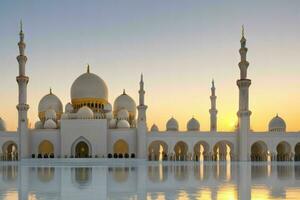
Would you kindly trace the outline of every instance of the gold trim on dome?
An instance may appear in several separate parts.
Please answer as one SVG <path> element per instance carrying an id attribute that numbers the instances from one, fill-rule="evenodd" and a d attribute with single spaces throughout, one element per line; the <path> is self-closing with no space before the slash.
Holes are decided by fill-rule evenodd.
<path id="1" fill-rule="evenodd" d="M 96 98 L 81 98 L 79 99 L 73 99 L 71 100 L 73 105 L 83 104 L 86 103 L 91 103 L 104 104 L 104 105 L 108 103 L 108 101 L 104 99 Z"/>
<path id="2" fill-rule="evenodd" d="M 72 104 L 75 112 L 77 112 L 80 108 L 84 106 L 88 106 L 89 108 L 93 110 L 93 112 L 102 112 L 104 105 L 108 104 L 108 101 L 104 99 L 96 98 L 81 98 L 79 99 L 72 99 Z"/>

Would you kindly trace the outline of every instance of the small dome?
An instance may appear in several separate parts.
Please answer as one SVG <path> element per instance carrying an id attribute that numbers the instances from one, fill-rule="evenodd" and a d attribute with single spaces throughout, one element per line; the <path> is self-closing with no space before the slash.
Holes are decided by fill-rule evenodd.
<path id="1" fill-rule="evenodd" d="M 94 115 L 93 111 L 88 107 L 86 106 L 84 106 L 80 108 L 77 113 L 77 117 L 80 119 L 93 119 Z"/>
<path id="2" fill-rule="evenodd" d="M 48 109 L 45 113 L 45 120 L 52 119 L 52 120 L 56 120 L 56 113 L 54 109 Z"/>
<path id="3" fill-rule="evenodd" d="M 286 130 L 286 124 L 284 120 L 280 117 L 277 114 L 269 123 L 269 131 L 272 132 L 285 132 Z"/>
<path id="4" fill-rule="evenodd" d="M 108 103 L 104 105 L 104 111 L 106 111 L 107 112 L 112 111 L 112 107 L 110 103 Z"/>
<path id="5" fill-rule="evenodd" d="M 117 119 L 119 120 L 123 120 L 121 119 L 127 120 L 129 117 L 129 113 L 126 109 L 122 109 L 120 110 L 119 110 L 117 114 Z"/>
<path id="6" fill-rule="evenodd" d="M 114 113 L 116 116 L 120 109 L 126 109 L 128 112 L 131 118 L 135 118 L 136 114 L 136 104 L 134 100 L 128 95 L 124 92 L 126 91 L 124 89 L 123 94 L 122 93 L 119 97 L 118 96 L 114 102 Z"/>
<path id="7" fill-rule="evenodd" d="M 113 117 L 113 116 L 112 112 L 109 112 L 105 113 L 106 120 L 107 119 L 112 119 Z"/>
<path id="8" fill-rule="evenodd" d="M 62 120 L 69 119 L 69 114 L 67 113 L 63 113 L 61 117 Z"/>
<path id="9" fill-rule="evenodd" d="M 194 117 L 190 119 L 187 124 L 187 130 L 190 131 L 199 131 L 200 129 L 200 125 L 198 121 L 198 119 L 197 121 Z"/>
<path id="10" fill-rule="evenodd" d="M 60 100 L 57 96 L 53 94 L 51 90 L 50 89 L 50 93 L 44 96 L 40 101 L 38 107 L 39 117 L 41 121 L 45 121 L 45 113 L 48 109 L 52 109 L 56 112 L 57 116 L 58 119 L 61 113 L 62 115 L 63 109 L 63 108 L 62 104 Z"/>
<path id="11" fill-rule="evenodd" d="M 1 118 L 0 119 L 0 131 L 6 131 L 6 125 L 5 121 Z"/>
<path id="12" fill-rule="evenodd" d="M 130 125 L 128 121 L 126 120 L 119 120 L 117 124 L 117 128 L 130 128 Z"/>
<path id="13" fill-rule="evenodd" d="M 35 124 L 35 129 L 43 129 L 44 127 L 43 128 L 43 123 L 41 121 L 37 121 Z"/>
<path id="14" fill-rule="evenodd" d="M 115 119 L 111 119 L 109 122 L 109 128 L 112 129 L 116 128 L 117 124 L 117 120 Z"/>
<path id="15" fill-rule="evenodd" d="M 151 128 L 151 132 L 158 132 L 159 130 L 156 124 L 153 124 Z"/>
<path id="16" fill-rule="evenodd" d="M 56 129 L 57 127 L 56 123 L 51 119 L 50 119 L 46 120 L 46 122 L 44 124 L 44 128 L 47 129 Z"/>
<path id="17" fill-rule="evenodd" d="M 168 131 L 178 131 L 178 124 L 177 120 L 172 117 L 173 118 L 169 119 L 166 125 L 167 132 Z"/>
<path id="18" fill-rule="evenodd" d="M 67 113 L 71 113 L 75 110 L 74 109 L 71 103 L 67 103 L 65 107 L 65 112 Z"/>

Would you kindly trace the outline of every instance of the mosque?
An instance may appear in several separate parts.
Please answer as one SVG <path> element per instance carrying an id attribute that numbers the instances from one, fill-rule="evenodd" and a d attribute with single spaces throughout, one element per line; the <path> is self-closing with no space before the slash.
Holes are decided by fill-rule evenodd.
<path id="1" fill-rule="evenodd" d="M 147 107 L 145 100 L 144 80 L 142 74 L 139 84 L 139 95 L 138 104 L 124 91 L 113 103 L 108 101 L 108 88 L 104 80 L 97 75 L 91 72 L 88 65 L 87 71 L 76 78 L 71 87 L 71 100 L 64 106 L 60 99 L 51 91 L 40 99 L 37 114 L 39 118 L 32 130 L 28 125 L 28 118 L 27 113 L 30 106 L 27 103 L 27 86 L 29 79 L 25 71 L 26 62 L 24 33 L 21 24 L 20 39 L 18 43 L 19 51 L 17 58 L 19 65 L 19 73 L 16 78 L 19 88 L 19 96 L 17 108 L 18 112 L 18 128 L 15 132 L 7 131 L 4 120 L 0 118 L 0 160 L 18 160 L 30 158 L 40 159 L 63 158 L 103 158 L 118 159 L 135 158 L 147 160 L 161 160 L 184 161 L 190 160 L 217 161 L 227 160 L 250 161 L 300 161 L 300 132 L 286 132 L 286 123 L 279 115 L 275 116 L 269 123 L 269 130 L 262 132 L 255 132 L 250 129 L 249 90 L 251 82 L 247 75 L 247 70 L 249 63 L 246 58 L 247 52 L 246 41 L 243 28 L 241 42 L 241 46 L 239 50 L 241 60 L 238 64 L 240 71 L 240 76 L 236 83 L 239 90 L 238 125 L 235 131 L 229 132 L 218 131 L 217 126 L 216 88 L 213 81 L 211 89 L 210 126 L 210 131 L 201 131 L 198 119 L 192 118 L 187 122 L 185 131 L 178 131 L 178 122 L 173 117 L 167 121 L 165 130 L 159 130 L 155 123 L 148 129 L 146 114 Z"/>

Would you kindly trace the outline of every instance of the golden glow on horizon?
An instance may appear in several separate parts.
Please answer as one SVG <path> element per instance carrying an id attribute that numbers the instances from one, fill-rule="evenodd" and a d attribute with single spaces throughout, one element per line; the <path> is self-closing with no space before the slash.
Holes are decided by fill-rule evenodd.
<path id="1" fill-rule="evenodd" d="M 156 89 L 151 89 L 146 88 L 146 103 L 148 106 L 147 114 L 148 126 L 151 127 L 153 123 L 157 124 L 160 130 L 165 130 L 165 124 L 172 115 L 179 123 L 179 130 L 186 130 L 186 124 L 193 115 L 200 123 L 200 130 L 205 131 L 209 130 L 210 123 L 208 110 L 210 106 L 209 95 L 208 91 L 202 95 L 199 95 L 194 98 L 187 94 L 183 97 L 179 93 L 171 94 L 165 94 L 160 91 L 156 93 Z M 300 109 L 294 108 L 298 103 L 296 96 L 299 94 L 294 93 L 295 88 L 292 95 L 296 98 L 287 98 L 279 97 L 273 93 L 267 94 L 258 93 L 262 97 L 256 97 L 254 89 L 250 88 L 250 110 L 252 111 L 251 120 L 251 128 L 255 131 L 267 131 L 269 121 L 278 113 L 287 122 L 287 131 L 299 131 L 300 129 L 299 123 Z M 233 84 L 232 89 L 235 92 L 230 91 L 226 91 L 232 94 L 228 97 L 225 90 L 223 90 L 220 85 L 219 89 L 220 91 L 217 99 L 218 119 L 218 131 L 233 131 L 237 123 L 237 116 L 236 114 L 238 102 L 237 103 L 238 93 L 237 89 Z M 8 130 L 17 130 L 17 111 L 15 107 L 17 103 L 17 89 L 15 89 L 14 93 L 10 92 L 6 95 L 13 97 L 13 101 L 4 98 L 2 106 L 0 115 L 6 122 Z M 46 94 L 40 91 L 39 94 L 32 94 L 29 84 L 28 95 L 30 108 L 28 114 L 30 126 L 33 127 L 35 122 L 38 120 L 38 113 L 37 109 L 39 101 Z M 62 101 L 64 105 L 71 100 L 65 95 L 69 91 L 61 91 L 60 94 L 56 93 L 57 95 Z M 131 96 L 138 102 L 137 90 L 132 89 L 129 95 Z M 112 94 L 109 102 L 113 104 L 114 97 L 118 97 L 120 93 L 116 92 Z M 270 102 L 270 97 L 273 95 L 277 97 Z M 150 78 L 145 84 L 152 82 Z M 193 91 L 197 91 L 196 87 Z"/>

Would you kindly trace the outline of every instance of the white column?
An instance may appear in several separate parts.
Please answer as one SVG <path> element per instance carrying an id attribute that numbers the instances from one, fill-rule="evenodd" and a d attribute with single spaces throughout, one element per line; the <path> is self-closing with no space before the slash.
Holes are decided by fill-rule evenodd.
<path id="1" fill-rule="evenodd" d="M 239 124 L 238 135 L 237 140 L 238 138 L 238 151 L 239 155 L 238 157 L 240 161 L 247 161 L 250 159 L 248 155 L 248 153 L 250 150 L 248 146 L 248 135 L 250 131 L 250 118 L 251 112 L 249 109 L 249 87 L 251 84 L 251 80 L 247 78 L 247 69 L 249 65 L 248 61 L 246 59 L 246 55 L 248 50 L 246 47 L 246 40 L 244 36 L 244 29 L 243 27 L 242 33 L 242 37 L 240 41 L 241 45 L 241 47 L 239 51 L 241 57 L 241 61 L 239 62 L 240 74 L 240 78 L 241 79 L 237 80 L 237 85 L 239 89 L 239 109 L 237 114 L 239 121 L 238 119 Z"/>
<path id="2" fill-rule="evenodd" d="M 25 65 L 27 61 L 27 57 L 25 55 L 25 49 L 26 45 L 24 41 L 24 34 L 22 28 L 22 22 L 21 24 L 21 29 L 19 34 L 20 38 L 20 40 L 18 44 L 19 48 L 19 56 L 17 56 L 17 60 L 19 64 L 19 74 L 16 78 L 19 88 L 19 99 L 17 107 L 18 111 L 18 133 L 19 137 L 18 152 L 19 159 L 26 158 L 30 157 L 29 156 L 29 146 L 28 141 L 29 143 L 28 132 L 28 125 L 27 112 L 29 108 L 29 106 L 27 103 L 27 85 L 29 81 L 29 77 L 26 76 L 25 69 Z"/>
<path id="3" fill-rule="evenodd" d="M 147 107 L 144 102 L 144 97 L 145 93 L 144 88 L 143 75 L 141 75 L 140 85 L 139 94 L 139 104 L 137 107 L 138 111 L 137 130 L 137 157 L 141 159 L 147 159 L 147 128 L 146 113 Z"/>

